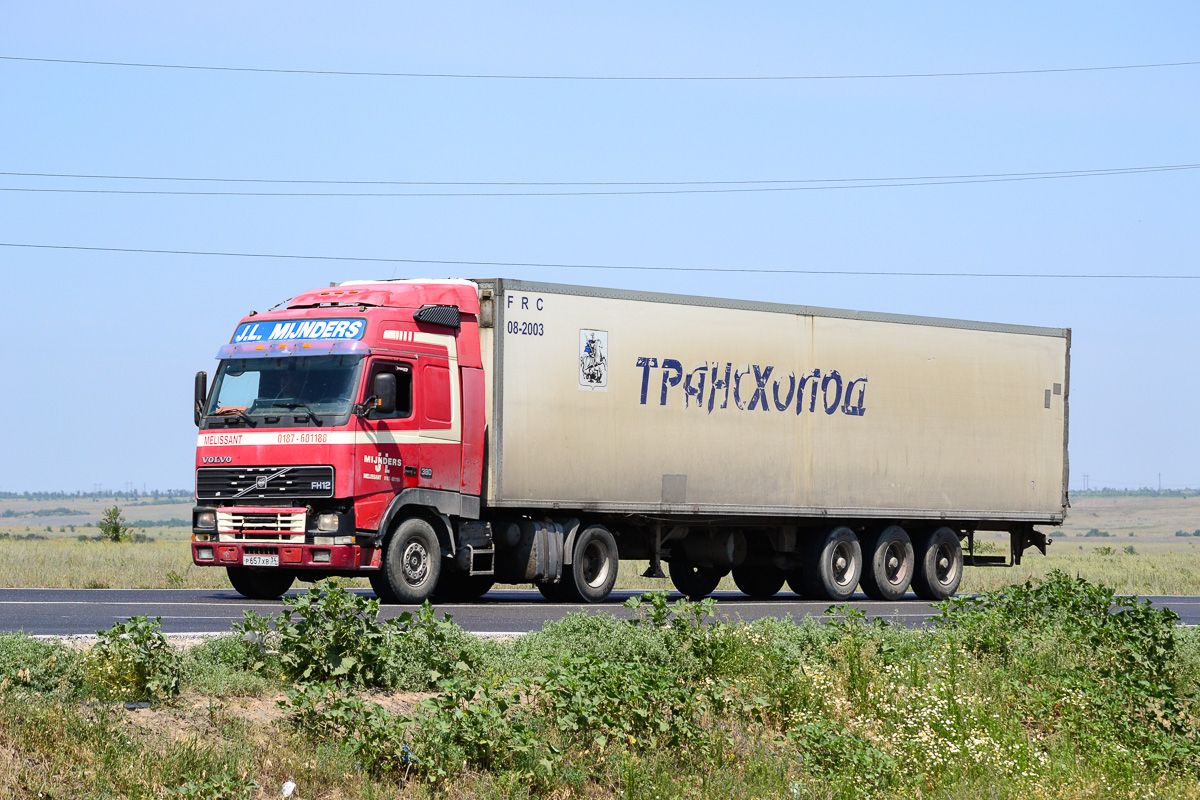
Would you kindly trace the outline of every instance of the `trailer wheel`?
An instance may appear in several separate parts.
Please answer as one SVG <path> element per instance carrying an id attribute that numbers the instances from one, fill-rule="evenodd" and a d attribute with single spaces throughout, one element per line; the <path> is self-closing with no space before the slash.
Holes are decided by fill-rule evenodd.
<path id="1" fill-rule="evenodd" d="M 253 599 L 277 599 L 292 586 L 295 576 L 293 572 L 273 570 L 257 570 L 252 568 L 231 566 L 226 568 L 228 577 L 234 590 L 245 597 Z"/>
<path id="2" fill-rule="evenodd" d="M 805 596 L 835 601 L 845 601 L 851 597 L 860 580 L 862 568 L 862 550 L 857 538 L 850 528 L 843 526 L 832 528 L 823 538 L 816 540 L 803 568 Z"/>
<path id="3" fill-rule="evenodd" d="M 911 588 L 921 599 L 938 601 L 948 599 L 956 592 L 963 574 L 963 555 L 960 540 L 956 531 L 948 527 L 941 527 L 927 534 L 919 540 L 916 549 L 915 570 Z"/>
<path id="4" fill-rule="evenodd" d="M 735 585 L 745 594 L 755 598 L 764 598 L 771 597 L 779 592 L 785 582 L 785 574 L 783 570 L 773 566 L 759 567 L 751 567 L 744 566 L 732 568 L 732 574 Z"/>
<path id="5" fill-rule="evenodd" d="M 577 602 L 594 603 L 603 601 L 611 592 L 616 580 L 619 560 L 616 541 L 606 527 L 591 524 L 576 536 L 570 567 L 564 571 L 558 590 L 564 599 Z"/>
<path id="6" fill-rule="evenodd" d="M 681 559 L 674 559 L 669 564 L 669 576 L 676 589 L 690 600 L 697 601 L 706 597 L 714 591 L 728 571 L 718 567 L 702 567 Z"/>
<path id="7" fill-rule="evenodd" d="M 898 599 L 906 593 L 913 579 L 915 564 L 914 550 L 911 540 L 902 527 L 893 525 L 864 539 L 862 543 L 864 562 L 860 582 L 863 591 L 870 599 L 893 601 Z"/>
<path id="8" fill-rule="evenodd" d="M 440 577 L 442 557 L 440 544 L 431 525 L 423 519 L 414 517 L 403 520 L 387 541 L 383 558 L 382 575 L 372 576 L 372 585 L 380 599 L 386 603 L 420 604 L 431 595 Z"/>
<path id="9" fill-rule="evenodd" d="M 433 592 L 433 598 L 441 602 L 471 602 L 479 599 L 491 589 L 495 582 L 494 577 L 490 575 L 470 575 L 464 572 L 443 571 Z"/>

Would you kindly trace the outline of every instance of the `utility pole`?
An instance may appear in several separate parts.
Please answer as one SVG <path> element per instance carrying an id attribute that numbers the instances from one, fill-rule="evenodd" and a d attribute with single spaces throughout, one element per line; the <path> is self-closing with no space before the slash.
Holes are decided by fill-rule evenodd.
<path id="1" fill-rule="evenodd" d="M 1083 473 L 1084 491 L 1089 491 L 1088 487 L 1089 487 L 1089 473 Z"/>

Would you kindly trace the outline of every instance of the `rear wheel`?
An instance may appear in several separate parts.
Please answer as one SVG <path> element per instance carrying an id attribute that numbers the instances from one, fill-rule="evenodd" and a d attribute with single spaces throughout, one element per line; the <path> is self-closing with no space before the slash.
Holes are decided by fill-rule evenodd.
<path id="1" fill-rule="evenodd" d="M 759 598 L 765 598 L 773 596 L 779 592 L 785 582 L 785 571 L 773 566 L 757 567 L 743 566 L 733 568 L 732 573 L 734 582 L 740 591 L 752 597 Z"/>
<path id="2" fill-rule="evenodd" d="M 955 593 L 961 580 L 963 571 L 963 556 L 960 540 L 956 531 L 948 527 L 941 527 L 920 538 L 916 548 L 915 570 L 911 587 L 918 597 L 927 600 L 945 600 Z"/>
<path id="3" fill-rule="evenodd" d="M 914 549 L 909 537 L 901 526 L 892 525 L 863 541 L 864 564 L 860 581 L 861 588 L 868 597 L 875 600 L 897 600 L 905 594 L 913 578 L 915 564 Z"/>
<path id="4" fill-rule="evenodd" d="M 572 563 L 564 572 L 559 587 L 564 599 L 587 603 L 602 602 L 611 592 L 616 580 L 619 560 L 615 539 L 608 529 L 599 525 L 592 525 L 579 532 L 575 540 L 572 555 Z"/>
<path id="5" fill-rule="evenodd" d="M 852 530 L 843 525 L 830 530 L 823 538 L 816 539 L 803 567 L 804 581 L 804 592 L 806 596 L 840 602 L 850 599 L 859 582 L 862 568 L 862 553 L 860 544 Z"/>
<path id="6" fill-rule="evenodd" d="M 681 559 L 676 559 L 669 562 L 669 576 L 675 588 L 689 599 L 694 601 L 702 599 L 712 593 L 717 587 L 724 576 L 728 574 L 728 570 L 716 567 L 702 567 Z"/>
<path id="7" fill-rule="evenodd" d="M 440 602 L 471 602 L 479 599 L 491 589 L 495 582 L 492 575 L 470 575 L 464 572 L 443 571 L 433 592 L 433 597 Z"/>
<path id="8" fill-rule="evenodd" d="M 386 544 L 383 560 L 382 574 L 371 578 L 372 586 L 382 601 L 390 603 L 420 604 L 432 594 L 441 573 L 441 548 L 432 526 L 421 518 L 409 518 L 400 523 Z"/>
<path id="9" fill-rule="evenodd" d="M 562 583 L 542 582 L 544 583 L 536 583 L 535 586 L 545 599 L 551 602 L 563 602 L 564 598 L 561 589 Z"/>
<path id="10" fill-rule="evenodd" d="M 257 570 L 252 568 L 231 566 L 226 568 L 228 577 L 234 590 L 245 597 L 253 599 L 277 599 L 291 587 L 295 578 L 294 574 L 288 571 L 270 570 Z"/>

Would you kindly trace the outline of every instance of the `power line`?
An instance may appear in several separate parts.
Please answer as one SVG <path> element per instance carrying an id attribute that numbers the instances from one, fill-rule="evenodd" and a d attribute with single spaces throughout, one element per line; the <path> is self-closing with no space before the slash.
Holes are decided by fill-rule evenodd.
<path id="1" fill-rule="evenodd" d="M 1200 65 L 1200 61 L 1189 61 L 1055 68 L 919 73 L 772 75 L 738 76 L 609 76 L 521 74 L 430 73 L 300 69 L 199 65 L 9 56 L 0 56 L 0 60 L 23 62 L 203 71 L 356 77 L 384 77 L 407 78 L 512 80 L 654 82 L 680 81 L 701 82 L 734 81 L 788 81 L 855 80 L 979 77 L 1074 73 L 1168 68 Z"/>
<path id="2" fill-rule="evenodd" d="M 301 185 L 464 186 L 544 186 L 548 187 L 587 186 L 683 186 L 856 183 L 914 181 L 940 181 L 974 179 L 1085 177 L 1089 176 L 1200 168 L 1200 163 L 1027 172 L 839 178 L 655 181 L 461 181 L 286 179 L 235 177 L 170 176 L 0 171 L 0 176 L 135 181 L 234 183 Z"/>
<path id="3" fill-rule="evenodd" d="M 1111 279 L 1134 280 L 1200 280 L 1200 275 L 1147 274 L 1021 273 L 882 271 L 746 268 L 595 264 L 466 260 L 265 253 L 64 245 L 0 242 L 1 247 L 77 251 L 270 259 L 281 259 L 370 263 L 542 268 L 727 273 L 894 277 L 1016 278 L 1029 279 Z"/>
<path id="4" fill-rule="evenodd" d="M 217 190 L 132 189 L 48 187 L 0 187 L 0 192 L 71 194 L 142 195 L 165 196 L 282 197 L 406 198 L 462 197 L 549 197 L 726 194 L 889 188 L 1036 181 L 1141 174 L 1199 169 L 1200 164 L 1175 165 L 1033 174 L 1014 173 L 1001 177 L 974 177 L 918 179 L 863 179 L 857 183 L 840 182 L 835 184 L 774 186 L 749 186 L 710 188 L 617 189 L 612 190 L 450 191 L 405 192 L 251 191 Z"/>

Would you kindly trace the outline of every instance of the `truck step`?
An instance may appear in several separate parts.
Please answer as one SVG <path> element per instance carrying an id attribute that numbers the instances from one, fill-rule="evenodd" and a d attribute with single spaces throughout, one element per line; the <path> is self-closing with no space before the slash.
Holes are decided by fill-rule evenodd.
<path id="1" fill-rule="evenodd" d="M 465 549 L 468 551 L 468 574 L 472 576 L 479 575 L 494 575 L 495 569 L 495 552 L 494 548 L 478 549 L 471 545 L 467 545 Z"/>

